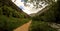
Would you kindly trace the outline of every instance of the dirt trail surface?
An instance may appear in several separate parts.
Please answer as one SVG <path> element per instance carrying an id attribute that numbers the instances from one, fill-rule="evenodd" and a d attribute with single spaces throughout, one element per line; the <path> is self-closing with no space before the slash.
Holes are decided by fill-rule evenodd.
<path id="1" fill-rule="evenodd" d="M 27 23 L 26 23 L 19 27 L 13 30 L 14 31 L 28 31 L 31 23 L 33 21 L 31 20 Z"/>

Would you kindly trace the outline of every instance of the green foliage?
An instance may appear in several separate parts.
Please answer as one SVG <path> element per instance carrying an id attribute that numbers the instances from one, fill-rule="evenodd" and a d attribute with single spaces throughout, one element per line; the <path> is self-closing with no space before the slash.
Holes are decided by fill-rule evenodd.
<path id="1" fill-rule="evenodd" d="M 2 13 L 2 7 L 0 7 L 0 16 Z"/>
<path id="2" fill-rule="evenodd" d="M 21 18 L 24 18 L 25 14 L 26 13 L 21 13 L 17 11 L 11 7 L 10 7 L 6 5 L 4 5 L 3 8 L 4 9 L 0 8 L 0 13 L 2 11 L 2 14 L 9 17 Z"/>
<path id="3" fill-rule="evenodd" d="M 54 4 L 48 11 L 44 12 L 43 16 L 40 16 L 40 18 L 44 21 L 55 22 L 56 20 L 56 16 L 58 11 L 57 10 L 58 5 L 56 4 Z"/>
<path id="4" fill-rule="evenodd" d="M 58 22 L 56 21 L 60 22 L 60 16 L 57 15 L 60 15 L 60 11 L 58 9 L 59 5 L 58 7 L 59 4 L 57 3 L 53 3 L 55 4 L 52 4 L 51 8 L 38 16 L 32 18 L 33 21 L 31 26 L 30 31 L 58 31 L 54 28 L 50 27 L 46 21 L 53 23 L 51 22 Z"/>
<path id="5" fill-rule="evenodd" d="M 10 0 L 3 0 L 5 1 L 1 0 L 0 1 L 0 31 L 11 31 L 16 28 L 29 21 L 31 19 L 29 18 L 24 18 L 26 17 L 25 13 L 23 13 L 19 11 L 12 7 L 12 4 L 11 6 L 7 4 L 9 3 L 10 4 L 10 2 L 9 2 Z M 5 3 L 2 3 L 3 2 Z M 3 4 L 4 4 L 4 5 L 3 6 Z"/>
<path id="6" fill-rule="evenodd" d="M 21 13 L 18 11 L 17 11 L 10 6 L 5 5 L 2 7 L 0 7 L 0 29 L 4 31 L 7 30 L 7 31 L 11 31 L 19 26 L 20 26 L 25 23 L 29 21 L 31 19 L 27 18 L 24 18 L 25 14 L 26 13 Z"/>
<path id="7" fill-rule="evenodd" d="M 49 26 L 47 22 L 39 21 L 32 21 L 32 25 L 31 26 L 30 31 L 57 31 L 57 30 Z"/>
<path id="8" fill-rule="evenodd" d="M 29 19 L 22 19 L 18 18 L 20 19 L 16 18 L 10 17 L 9 18 L 5 16 L 1 15 L 0 16 L 0 30 L 2 27 L 2 30 L 6 30 L 11 31 L 19 26 L 20 26 L 25 23 L 28 22 Z"/>
<path id="9" fill-rule="evenodd" d="M 40 15 L 32 18 L 33 20 L 44 21 L 55 22 L 56 20 L 56 16 L 58 13 L 57 9 L 58 7 L 57 3 L 54 4 L 53 3 L 51 7 L 50 5 L 51 8 Z"/>

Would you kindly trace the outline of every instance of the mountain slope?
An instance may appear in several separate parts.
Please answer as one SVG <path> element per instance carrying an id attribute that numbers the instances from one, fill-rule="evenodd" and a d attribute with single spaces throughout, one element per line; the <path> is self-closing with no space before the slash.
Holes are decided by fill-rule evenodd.
<path id="1" fill-rule="evenodd" d="M 23 11 L 16 6 L 16 5 L 11 2 L 11 0 L 0 0 L 0 31 L 11 31 L 19 26 L 20 26 L 25 23 L 29 21 L 30 19 L 28 15 L 23 12 L 21 12 Z"/>

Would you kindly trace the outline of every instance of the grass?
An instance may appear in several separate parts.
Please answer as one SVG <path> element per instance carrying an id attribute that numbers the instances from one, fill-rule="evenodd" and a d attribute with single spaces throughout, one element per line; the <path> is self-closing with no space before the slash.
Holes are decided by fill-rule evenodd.
<path id="1" fill-rule="evenodd" d="M 28 31 L 58 31 L 56 29 L 49 26 L 48 23 L 49 22 L 39 21 L 32 21 L 32 23 L 30 27 L 30 30 Z"/>
<path id="2" fill-rule="evenodd" d="M 31 19 L 23 19 L 11 17 L 7 17 L 3 15 L 0 15 L 0 29 L 5 30 L 11 31 L 16 28 L 22 25 L 30 20 Z"/>

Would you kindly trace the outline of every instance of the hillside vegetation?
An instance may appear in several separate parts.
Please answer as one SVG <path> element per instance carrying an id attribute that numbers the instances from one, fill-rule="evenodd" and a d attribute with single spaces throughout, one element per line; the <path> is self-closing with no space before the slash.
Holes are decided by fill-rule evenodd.
<path id="1" fill-rule="evenodd" d="M 11 0 L 0 0 L 0 31 L 11 31 L 19 26 L 20 26 L 25 23 L 29 21 L 30 20 L 29 16 L 25 14 L 25 13 L 20 10 L 22 9 L 18 10 L 17 11 L 17 7 L 13 4 L 12 4 Z"/>
<path id="2" fill-rule="evenodd" d="M 58 23 L 56 24 L 60 23 L 60 7 L 59 9 L 60 5 L 59 7 L 60 3 L 59 4 L 60 1 L 58 0 L 57 3 L 52 4 L 51 8 L 38 16 L 32 17 L 32 21 L 33 19 L 31 26 L 30 31 L 58 31 L 56 29 L 51 27 L 52 26 L 47 25 L 50 23 L 52 24 L 53 23 Z"/>

